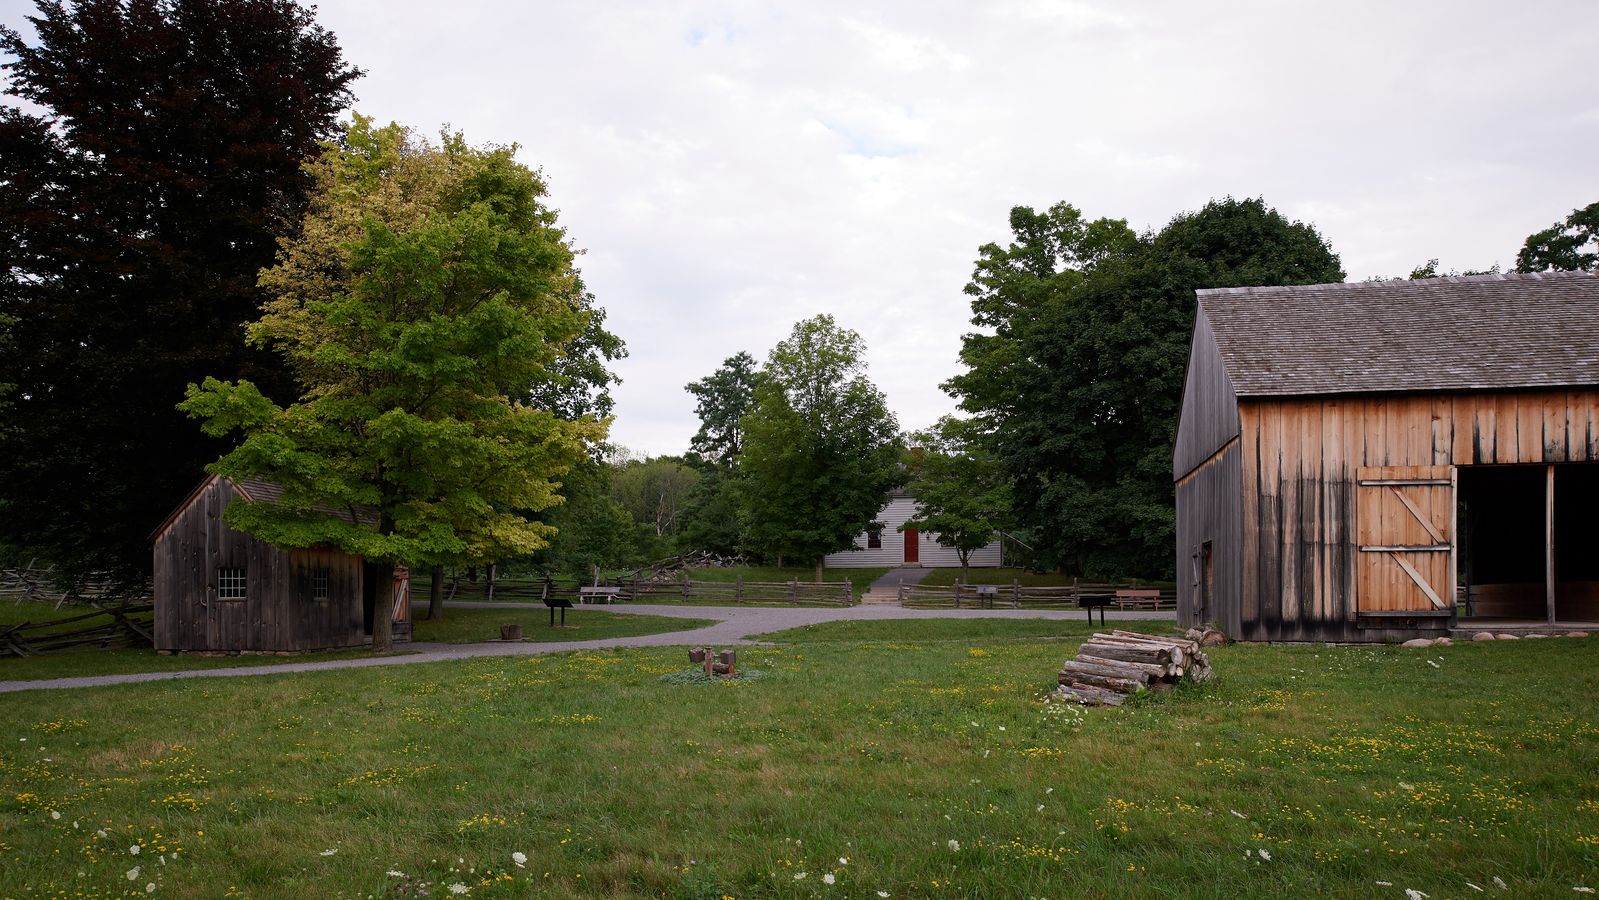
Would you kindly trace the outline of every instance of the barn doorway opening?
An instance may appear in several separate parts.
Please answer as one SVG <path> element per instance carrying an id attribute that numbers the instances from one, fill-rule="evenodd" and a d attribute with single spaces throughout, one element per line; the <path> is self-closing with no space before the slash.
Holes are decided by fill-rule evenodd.
<path id="1" fill-rule="evenodd" d="M 1459 499 L 1461 506 L 1461 582 L 1468 591 L 1468 614 L 1474 617 L 1546 621 L 1551 613 L 1549 604 L 1551 588 L 1555 621 L 1591 621 L 1599 617 L 1599 520 L 1599 464 L 1564 464 L 1554 465 L 1461 466 L 1459 472 Z"/>
<path id="2" fill-rule="evenodd" d="M 377 591 L 384 581 L 392 577 L 392 573 L 386 570 L 384 566 L 364 561 L 363 566 L 362 612 L 364 633 L 369 636 L 373 634 Z"/>

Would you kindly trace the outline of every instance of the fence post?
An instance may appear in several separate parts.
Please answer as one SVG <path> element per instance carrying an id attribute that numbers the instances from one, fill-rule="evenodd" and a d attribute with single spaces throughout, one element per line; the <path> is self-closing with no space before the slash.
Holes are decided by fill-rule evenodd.
<path id="1" fill-rule="evenodd" d="M 1013 608 L 1020 608 L 1020 603 L 1021 595 L 1020 591 L 1019 578 L 1017 579 L 1013 579 Z"/>
<path id="2" fill-rule="evenodd" d="M 735 577 L 735 594 L 734 599 L 736 603 L 742 603 L 742 573 L 737 573 Z"/>
<path id="3" fill-rule="evenodd" d="M 797 604 L 798 598 L 797 581 L 790 581 L 788 584 L 788 590 L 790 602 Z"/>

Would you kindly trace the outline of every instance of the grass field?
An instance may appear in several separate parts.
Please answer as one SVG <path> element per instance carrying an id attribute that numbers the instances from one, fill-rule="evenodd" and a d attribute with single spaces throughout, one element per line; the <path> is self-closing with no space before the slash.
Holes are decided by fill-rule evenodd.
<path id="1" fill-rule="evenodd" d="M 1087 631 L 1080 623 L 966 621 L 839 623 L 775 635 L 783 645 L 740 649 L 740 664 L 767 677 L 706 686 L 663 682 L 687 665 L 681 648 L 475 660 L 433 665 L 10 695 L 0 702 L 0 896 L 153 896 L 358 897 L 441 896 L 512 897 L 1336 897 L 1475 896 L 1469 881 L 1493 895 L 1565 897 L 1599 879 L 1599 727 L 1595 722 L 1599 639 L 1472 643 L 1432 649 L 1237 646 L 1213 651 L 1217 682 L 1107 712 L 1045 702 L 1060 663 Z"/>
<path id="2" fill-rule="evenodd" d="M 586 607 L 567 611 L 567 628 L 549 628 L 546 609 L 448 609 L 443 619 L 435 622 L 423 619 L 414 622 L 414 640 L 458 643 L 498 639 L 500 624 L 523 624 L 525 641 L 571 641 L 650 634 L 704 627 L 716 620 L 608 613 Z M 0 659 L 0 680 L 28 680 L 93 675 L 178 671 L 371 657 L 370 651 L 359 649 L 286 656 L 237 655 L 203 656 L 192 655 L 162 656 L 147 648 L 90 648 L 51 652 L 36 657 Z M 55 611 L 50 603 L 5 603 L 0 603 L 0 625 L 26 621 L 38 622 L 73 614 L 79 610 Z M 395 653 L 408 653 L 406 644 L 397 644 Z M 426 609 L 413 609 L 418 615 Z"/>

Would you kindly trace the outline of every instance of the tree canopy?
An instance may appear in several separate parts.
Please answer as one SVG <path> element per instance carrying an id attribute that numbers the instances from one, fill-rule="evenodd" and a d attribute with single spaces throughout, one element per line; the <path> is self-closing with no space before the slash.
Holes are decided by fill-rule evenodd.
<path id="1" fill-rule="evenodd" d="M 1170 573 L 1174 507 L 1170 460 L 1195 309 L 1194 291 L 1201 288 L 1335 282 L 1344 278 L 1338 259 L 1312 226 L 1289 221 L 1259 199 L 1227 199 L 1176 217 L 1161 231 L 1136 236 L 1120 219 L 1085 221 L 1077 209 L 1061 203 L 1042 215 L 1022 206 L 1012 211 L 1012 243 L 983 245 L 968 292 L 973 298 L 973 323 L 986 330 L 965 336 L 961 358 L 967 369 L 944 386 L 973 418 L 1014 489 L 1016 515 L 1043 564 L 1096 575 Z"/>
<path id="2" fill-rule="evenodd" d="M 1564 221 L 1529 236 L 1517 256 L 1517 272 L 1528 273 L 1556 270 L 1575 271 L 1591 271 L 1599 269 L 1599 201 L 1574 211 Z"/>
<path id="3" fill-rule="evenodd" d="M 219 475 L 269 478 L 285 488 L 280 503 L 231 504 L 225 517 L 228 524 L 280 547 L 331 546 L 376 560 L 411 566 L 497 560 L 541 550 L 554 532 L 534 514 L 561 502 L 560 479 L 605 433 L 607 422 L 591 416 L 568 420 L 530 400 L 559 375 L 560 360 L 591 326 L 593 314 L 574 289 L 573 253 L 543 198 L 547 190 L 539 174 L 514 161 L 514 147 L 471 147 L 456 133 L 433 145 L 394 125 L 378 128 L 358 116 L 312 168 L 318 186 L 298 237 L 285 241 L 275 266 L 260 276 L 272 299 L 248 332 L 251 343 L 283 353 L 301 388 L 301 400 L 284 406 L 273 402 L 246 380 L 192 385 L 183 407 L 213 435 L 242 431 L 243 443 L 208 468 Z M 385 602 L 375 616 L 374 647 L 388 643 L 391 607 Z"/>
<path id="4" fill-rule="evenodd" d="M 798 322 L 790 336 L 771 351 L 755 393 L 755 407 L 743 420 L 744 442 L 740 461 L 743 519 L 748 542 L 762 553 L 816 564 L 818 576 L 826 553 L 852 548 L 855 535 L 884 507 L 888 491 L 900 481 L 898 425 L 882 394 L 866 377 L 865 343 L 858 333 L 841 327 L 827 314 Z"/>
<path id="5" fill-rule="evenodd" d="M 724 468 L 735 468 L 743 446 L 742 421 L 752 408 L 760 376 L 755 358 L 746 352 L 740 352 L 725 360 L 715 372 L 684 387 L 696 398 L 696 414 L 702 423 L 690 443 L 691 452 L 703 459 Z"/>
<path id="6" fill-rule="evenodd" d="M 276 359 L 242 343 L 242 324 L 259 315 L 258 271 L 272 262 L 278 235 L 300 218 L 311 182 L 301 166 L 316 154 L 350 100 L 350 84 L 360 73 L 345 63 L 334 35 L 317 25 L 311 11 L 288 0 L 158 0 L 140 3 L 37 0 L 35 44 L 11 28 L 0 29 L 10 96 L 24 103 L 0 108 L 0 155 L 5 167 L 0 202 L 0 378 L 11 406 L 0 420 L 0 541 L 21 544 L 64 571 L 99 570 L 141 587 L 150 570 L 148 532 L 187 493 L 225 444 L 199 434 L 172 407 L 186 384 L 208 374 L 251 378 L 269 397 L 290 397 L 293 384 Z"/>
<path id="7" fill-rule="evenodd" d="M 936 532 L 939 544 L 955 550 L 961 562 L 963 580 L 968 572 L 971 553 L 988 545 L 1009 522 L 1011 503 L 1010 486 L 991 448 L 974 433 L 970 424 L 953 417 L 943 417 L 932 429 L 912 434 L 906 464 L 908 482 L 905 489 L 915 501 L 916 513 L 899 528 Z"/>

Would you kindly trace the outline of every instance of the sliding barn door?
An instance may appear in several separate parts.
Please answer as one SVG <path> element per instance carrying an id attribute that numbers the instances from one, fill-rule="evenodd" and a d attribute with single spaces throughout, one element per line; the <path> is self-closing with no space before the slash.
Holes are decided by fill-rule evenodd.
<path id="1" fill-rule="evenodd" d="M 1357 540 L 1359 547 L 1357 578 L 1357 612 L 1452 610 L 1454 605 L 1456 477 L 1453 466 L 1422 467 L 1370 467 L 1357 470 Z"/>

